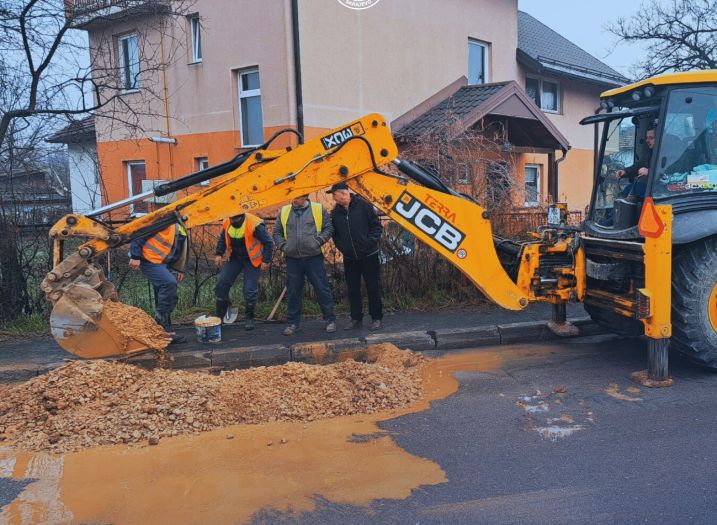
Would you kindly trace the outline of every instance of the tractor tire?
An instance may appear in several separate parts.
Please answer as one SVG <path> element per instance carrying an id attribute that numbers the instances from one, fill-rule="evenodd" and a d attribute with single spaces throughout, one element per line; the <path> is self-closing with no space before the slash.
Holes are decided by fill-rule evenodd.
<path id="1" fill-rule="evenodd" d="M 692 362 L 706 368 L 717 369 L 717 238 L 712 237 L 696 242 L 681 252 L 673 259 L 672 284 L 672 348 Z"/>
<path id="2" fill-rule="evenodd" d="M 607 310 L 584 304 L 584 308 L 594 322 L 605 328 L 610 332 L 625 336 L 638 336 L 644 334 L 644 327 L 641 322 Z"/>

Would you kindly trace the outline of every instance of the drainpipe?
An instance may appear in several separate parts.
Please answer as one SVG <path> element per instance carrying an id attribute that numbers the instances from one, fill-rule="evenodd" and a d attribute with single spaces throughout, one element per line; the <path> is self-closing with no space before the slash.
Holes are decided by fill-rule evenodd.
<path id="1" fill-rule="evenodd" d="M 559 164 L 563 162 L 566 159 L 569 149 L 565 149 L 567 150 L 562 150 L 562 154 L 561 158 L 554 160 L 555 168 L 554 166 L 555 174 L 554 186 L 555 198 L 556 204 L 559 200 L 559 190 L 558 186 L 559 182 Z"/>
<path id="2" fill-rule="evenodd" d="M 167 66 L 165 57 L 164 42 L 164 31 L 166 27 L 164 19 L 160 19 L 160 48 L 162 68 L 163 89 L 166 126 L 166 133 L 167 137 L 171 137 L 169 97 L 167 74 Z M 171 145 L 172 143 L 168 141 L 167 147 L 169 158 L 169 178 L 170 180 L 174 179 L 174 174 L 173 153 Z M 159 148 L 158 143 L 163 141 L 153 140 L 157 145 L 157 162 L 159 166 Z M 162 178 L 162 174 L 158 171 L 158 177 Z M 176 139 L 173 143 L 176 144 Z"/>
<path id="3" fill-rule="evenodd" d="M 304 132 L 303 98 L 301 74 L 300 48 L 299 31 L 298 6 L 298 0 L 291 0 L 292 35 L 294 67 L 295 89 L 297 130 L 303 138 Z"/>

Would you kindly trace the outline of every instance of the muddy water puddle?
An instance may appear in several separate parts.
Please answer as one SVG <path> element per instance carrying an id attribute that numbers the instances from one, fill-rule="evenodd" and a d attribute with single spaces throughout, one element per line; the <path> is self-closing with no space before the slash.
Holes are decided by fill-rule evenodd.
<path id="1" fill-rule="evenodd" d="M 375 499 L 406 499 L 417 487 L 448 482 L 445 473 L 437 463 L 408 453 L 377 425 L 382 421 L 428 409 L 431 402 L 452 395 L 460 385 L 453 376 L 454 372 L 499 371 L 505 359 L 532 357 L 547 353 L 545 348 L 535 347 L 530 350 L 477 351 L 453 354 L 433 361 L 423 369 L 424 397 L 404 410 L 316 421 L 233 426 L 206 433 L 163 440 L 158 446 L 139 448 L 103 447 L 62 455 L 20 453 L 9 448 L 0 449 L 0 477 L 35 480 L 0 514 L 0 524 L 110 523 L 118 525 L 145 524 L 247 523 L 259 511 L 299 514 L 314 510 L 317 497 L 336 504 L 367 506 Z"/>

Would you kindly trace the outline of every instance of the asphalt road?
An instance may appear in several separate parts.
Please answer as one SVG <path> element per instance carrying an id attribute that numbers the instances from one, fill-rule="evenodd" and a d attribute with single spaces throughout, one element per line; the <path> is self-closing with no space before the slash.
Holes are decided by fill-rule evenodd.
<path id="1" fill-rule="evenodd" d="M 317 495 L 316 511 L 300 515 L 261 511 L 251 521 L 258 524 L 564 524 L 711 524 L 717 522 L 717 446 L 717 374 L 700 370 L 673 359 L 671 369 L 676 385 L 665 389 L 639 388 L 628 380 L 628 373 L 644 367 L 644 342 L 603 336 L 547 345 L 485 348 L 482 352 L 505 352 L 508 356 L 526 348 L 540 350 L 540 356 L 508 358 L 499 369 L 489 373 L 457 373 L 461 386 L 453 396 L 434 402 L 430 409 L 379 423 L 381 429 L 388 431 L 401 449 L 439 465 L 448 480 L 442 484 L 421 486 L 403 500 L 375 500 L 366 507 L 337 504 Z M 0 506 L 11 502 L 27 483 L 0 478 Z"/>
<path id="2" fill-rule="evenodd" d="M 714 524 L 717 520 L 717 416 L 717 374 L 699 370 L 673 360 L 672 374 L 677 383 L 669 389 L 636 389 L 626 376 L 631 371 L 644 368 L 644 349 L 640 340 L 592 339 L 552 345 L 556 353 L 551 356 L 510 362 L 495 374 L 458 374 L 462 386 L 454 396 L 435 402 L 430 410 L 382 423 L 402 449 L 440 464 L 449 482 L 419 489 L 404 501 L 376 501 L 368 508 L 337 505 L 319 499 L 317 510 L 298 519 L 273 513 L 256 514 L 254 523 L 351 524 L 634 524 Z"/>

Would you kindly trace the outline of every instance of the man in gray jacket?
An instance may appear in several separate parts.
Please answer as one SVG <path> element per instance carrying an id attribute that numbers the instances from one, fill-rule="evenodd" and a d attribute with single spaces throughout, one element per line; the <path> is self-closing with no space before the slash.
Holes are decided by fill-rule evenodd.
<path id="1" fill-rule="evenodd" d="M 292 200 L 291 204 L 283 207 L 276 222 L 273 235 L 275 243 L 287 259 L 287 298 L 289 326 L 283 331 L 284 335 L 291 336 L 298 330 L 300 321 L 305 277 L 309 280 L 315 291 L 323 316 L 327 323 L 326 331 L 330 333 L 336 331 L 333 296 L 328 281 L 324 264 L 324 259 L 321 247 L 332 237 L 333 226 L 329 215 L 319 203 L 309 202 L 307 194 Z"/>

